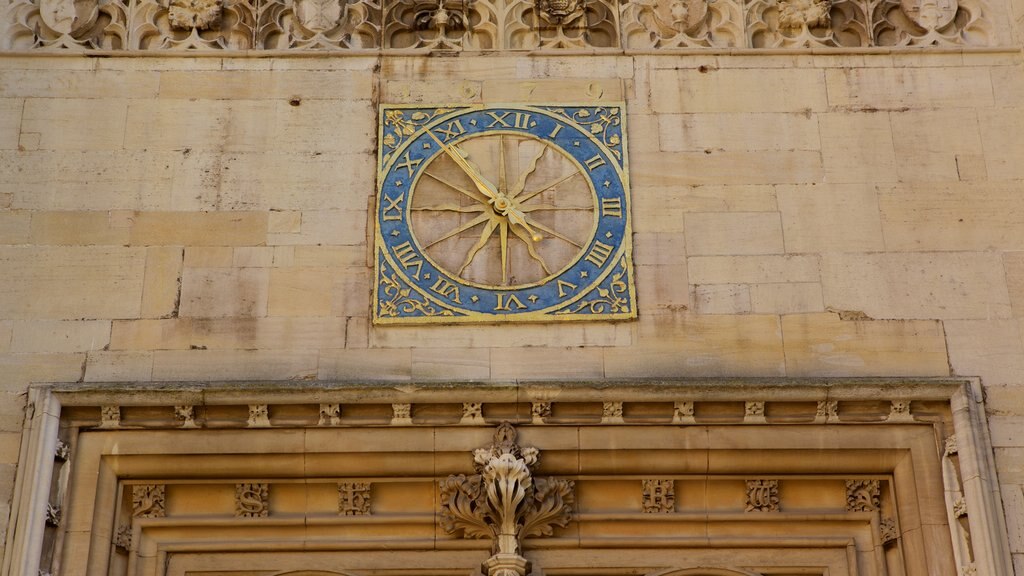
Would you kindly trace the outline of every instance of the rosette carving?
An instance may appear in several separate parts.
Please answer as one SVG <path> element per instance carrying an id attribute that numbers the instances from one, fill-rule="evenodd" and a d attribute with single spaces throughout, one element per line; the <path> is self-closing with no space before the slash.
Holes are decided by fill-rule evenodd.
<path id="1" fill-rule="evenodd" d="M 539 451 L 535 448 L 518 446 L 515 429 L 507 422 L 497 427 L 492 445 L 474 451 L 474 467 L 478 473 L 471 475 L 453 475 L 442 481 L 440 487 L 442 509 L 441 520 L 443 528 L 450 534 L 461 532 L 464 538 L 489 538 L 493 540 L 493 556 L 484 563 L 484 571 L 490 576 L 505 576 L 526 575 L 530 565 L 520 556 L 522 538 L 533 536 L 550 536 L 555 526 L 564 527 L 570 521 L 574 501 L 572 481 L 553 478 L 534 478 L 532 472 L 538 461 Z"/>

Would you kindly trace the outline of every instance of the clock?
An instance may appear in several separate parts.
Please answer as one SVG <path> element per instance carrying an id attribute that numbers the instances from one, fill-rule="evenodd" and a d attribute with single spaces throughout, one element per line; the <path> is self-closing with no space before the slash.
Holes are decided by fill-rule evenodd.
<path id="1" fill-rule="evenodd" d="M 378 185 L 375 213 L 375 276 L 373 322 L 379 324 L 593 320 L 600 321 L 636 318 L 636 309 L 631 254 L 630 208 L 623 104 L 556 106 L 532 105 L 421 107 L 382 105 L 380 112 Z"/>

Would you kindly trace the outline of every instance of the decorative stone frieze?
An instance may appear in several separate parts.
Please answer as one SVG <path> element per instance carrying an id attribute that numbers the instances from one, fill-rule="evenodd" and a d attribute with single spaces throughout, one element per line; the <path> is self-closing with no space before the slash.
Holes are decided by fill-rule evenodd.
<path id="1" fill-rule="evenodd" d="M 338 510 L 340 515 L 348 516 L 365 515 L 370 515 L 371 497 L 371 483 L 365 482 L 351 482 L 347 483 L 338 483 L 338 489 L 339 497 Z"/>
<path id="2" fill-rule="evenodd" d="M 871 512 L 880 509 L 880 481 L 876 480 L 847 480 L 845 484 L 846 488 L 847 511 L 854 512 Z"/>
<path id="3" fill-rule="evenodd" d="M 181 422 L 181 428 L 199 428 L 195 421 L 195 407 L 191 405 L 176 405 L 174 408 L 175 418 Z"/>
<path id="4" fill-rule="evenodd" d="M 341 408 L 340 404 L 325 404 L 321 403 L 319 406 L 319 417 L 318 426 L 335 426 L 340 424 Z"/>
<path id="5" fill-rule="evenodd" d="M 623 402 L 604 402 L 602 412 L 602 423 L 623 423 Z"/>
<path id="6" fill-rule="evenodd" d="M 77 50 L 192 50 L 247 49 L 369 51 L 410 50 L 463 51 L 598 49 L 667 50 L 698 48 L 742 48 L 891 47 L 945 45 L 991 45 L 993 41 L 987 0 L 717 0 L 642 0 L 626 2 L 607 0 L 312 0 L 28 0 L 13 0 L 3 15 L 7 24 L 0 40 L 0 49 L 19 50 L 55 48 Z"/>
<path id="7" fill-rule="evenodd" d="M 494 540 L 494 555 L 484 563 L 484 572 L 490 576 L 526 576 L 530 565 L 521 555 L 522 538 L 533 536 L 551 536 L 554 526 L 565 527 L 569 521 L 572 511 L 574 482 L 562 479 L 533 477 L 533 470 L 538 461 L 539 452 L 536 448 L 519 446 L 516 441 L 516 430 L 507 422 L 497 426 L 491 446 L 473 451 L 475 475 L 452 475 L 440 482 L 441 524 L 448 534 L 460 533 L 466 538 L 489 538 Z"/>
<path id="8" fill-rule="evenodd" d="M 755 479 L 757 480 L 746 480 L 746 512 L 780 512 L 780 501 L 778 480 Z"/>
<path id="9" fill-rule="evenodd" d="M 646 479 L 642 481 L 642 509 L 644 513 L 670 513 L 674 511 L 675 505 L 674 480 L 669 480 Z"/>
<path id="10" fill-rule="evenodd" d="M 750 424 L 761 424 L 766 423 L 765 412 L 765 401 L 750 401 L 745 402 L 744 417 L 744 422 Z"/>
<path id="11" fill-rule="evenodd" d="M 251 428 L 263 428 L 271 426 L 269 419 L 269 409 L 267 404 L 257 404 L 255 405 L 249 405 L 249 416 L 247 422 L 247 426 Z"/>
<path id="12" fill-rule="evenodd" d="M 235 517 L 242 518 L 252 518 L 267 517 L 269 514 L 269 483 L 239 483 L 235 485 Z"/>
<path id="13" fill-rule="evenodd" d="M 815 423 L 825 423 L 838 421 L 838 401 L 818 401 L 816 406 Z"/>
<path id="14" fill-rule="evenodd" d="M 159 484 L 155 485 L 132 485 L 132 516 L 139 518 L 157 518 L 166 516 L 165 497 L 165 485 Z"/>

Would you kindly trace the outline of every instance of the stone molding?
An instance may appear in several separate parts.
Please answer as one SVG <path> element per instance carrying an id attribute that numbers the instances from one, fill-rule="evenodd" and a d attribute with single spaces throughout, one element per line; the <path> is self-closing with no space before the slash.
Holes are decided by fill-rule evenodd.
<path id="1" fill-rule="evenodd" d="M 62 419 L 77 429 L 97 429 L 103 434 L 157 433 L 185 425 L 174 407 L 193 406 L 192 435 L 231 429 L 233 434 L 268 435 L 278 429 L 313 428 L 449 428 L 492 426 L 506 419 L 527 427 L 534 433 L 566 426 L 614 429 L 703 426 L 741 430 L 751 426 L 750 416 L 765 416 L 765 423 L 754 424 L 751 433 L 786 430 L 790 426 L 822 426 L 836 434 L 848 426 L 853 430 L 906 430 L 935 431 L 934 459 L 941 460 L 941 482 L 947 494 L 947 511 L 957 564 L 996 576 L 1010 576 L 1012 570 L 978 381 L 965 379 L 722 380 L 704 379 L 631 383 L 557 383 L 370 385 L 346 383 L 224 383 L 168 385 L 45 385 L 31 387 L 23 449 L 23 466 L 19 468 L 9 530 L 11 544 L 1 575 L 37 573 L 46 533 L 58 528 L 45 525 L 45 507 L 66 505 L 51 479 L 69 467 L 53 456 Z M 879 544 L 898 545 L 901 521 L 867 509 L 847 513 L 873 516 Z M 321 424 L 321 404 L 339 404 L 338 424 Z M 638 514 L 640 518 L 689 521 L 688 513 Z M 252 406 L 266 407 L 266 423 L 250 429 Z M 463 423 L 467 404 L 479 405 L 479 422 L 473 405 L 474 424 Z M 945 404 L 947 419 L 936 425 L 935 408 Z M 115 406 L 120 415 L 114 428 L 102 414 L 110 414 Z M 533 405 L 549 403 L 551 411 L 538 416 Z M 579 521 L 603 521 L 600 514 L 579 515 Z M 776 479 L 775 475 L 753 473 L 747 479 Z M 791 518 L 784 506 L 769 516 Z M 608 402 L 614 417 L 621 402 L 621 422 L 607 414 Z M 164 521 L 162 517 L 140 519 L 140 523 Z M 956 444 L 944 440 L 956 434 Z M 888 419 L 897 412 L 897 422 Z M 430 407 L 418 412 L 417 405 Z"/>

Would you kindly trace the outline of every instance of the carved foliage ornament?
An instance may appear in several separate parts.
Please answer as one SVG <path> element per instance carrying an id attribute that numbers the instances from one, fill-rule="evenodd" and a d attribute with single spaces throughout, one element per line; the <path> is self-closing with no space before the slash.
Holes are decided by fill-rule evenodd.
<path id="1" fill-rule="evenodd" d="M 448 534 L 461 532 L 464 538 L 492 538 L 494 555 L 485 569 L 491 576 L 525 574 L 526 565 L 520 554 L 521 539 L 532 536 L 551 536 L 554 526 L 565 527 L 571 518 L 574 482 L 562 479 L 534 477 L 532 471 L 538 462 L 539 452 L 536 448 L 519 446 L 516 442 L 516 431 L 508 422 L 497 427 L 492 445 L 474 451 L 474 467 L 478 473 L 471 475 L 452 475 L 441 482 L 442 525 Z"/>
<path id="2" fill-rule="evenodd" d="M 166 515 L 165 506 L 165 485 L 133 485 L 132 489 L 133 517 L 152 518 L 163 517 Z"/>

